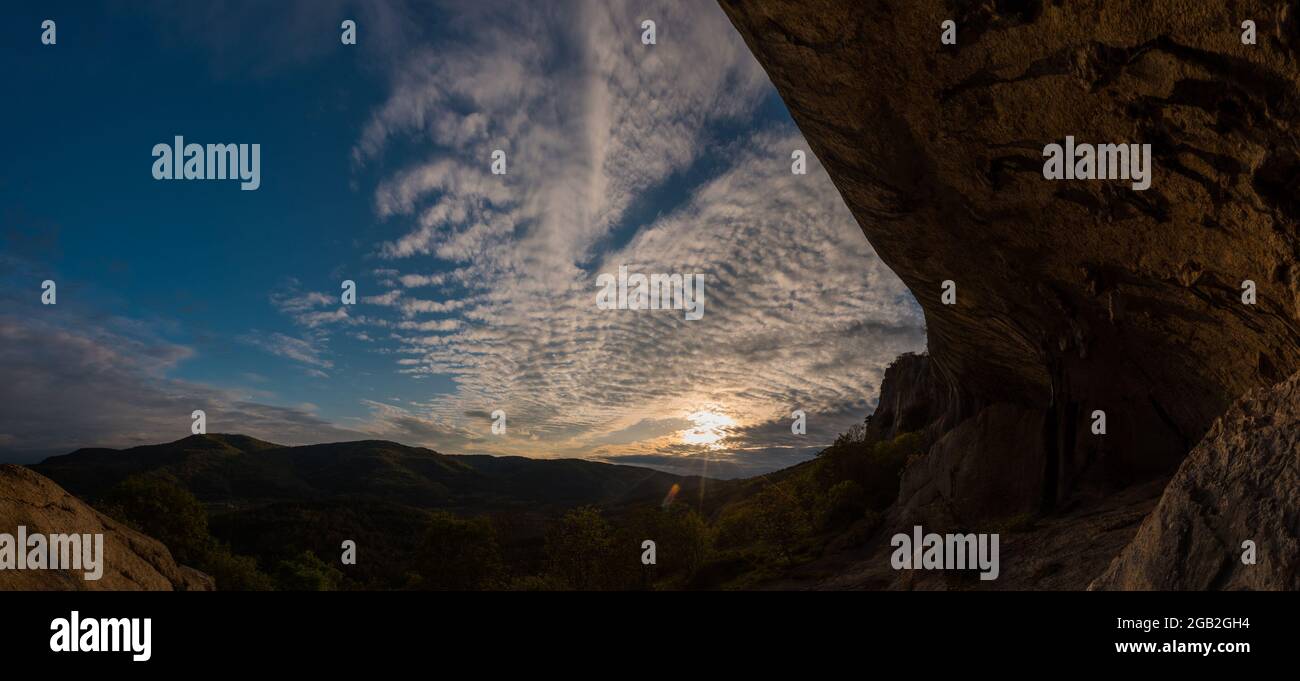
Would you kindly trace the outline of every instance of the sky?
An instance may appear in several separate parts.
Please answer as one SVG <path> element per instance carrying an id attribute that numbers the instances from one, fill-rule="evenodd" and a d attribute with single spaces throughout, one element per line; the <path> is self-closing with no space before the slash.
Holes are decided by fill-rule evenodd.
<path id="1" fill-rule="evenodd" d="M 29 461 L 87 446 L 126 447 L 188 437 L 193 409 L 204 410 L 208 432 L 241 433 L 283 444 L 384 438 L 448 453 L 588 458 L 719 477 L 749 476 L 805 461 L 871 412 L 884 369 L 899 353 L 924 351 L 924 317 L 908 291 L 875 254 L 764 73 L 718 7 L 710 2 L 539 1 L 533 2 L 270 2 L 266 3 L 22 2 L 6 7 L 0 35 L 7 159 L 0 166 L 0 461 Z M 153 148 L 179 135 L 188 142 L 260 144 L 260 188 L 243 192 L 235 180 L 155 180 Z M 689 321 L 681 310 L 601 309 L 596 278 L 622 267 L 633 273 L 703 275 L 704 314 Z M 340 43 L 344 19 L 356 21 L 357 45 Z M 56 21 L 56 45 L 40 43 L 44 19 Z M 791 173 L 794 150 L 807 151 L 807 174 Z M 43 281 L 56 282 L 56 305 L 41 304 Z M 345 279 L 356 283 L 356 304 L 340 300 Z M 506 174 L 492 173 L 493 151 L 505 152 Z M 806 413 L 806 434 L 791 432 L 795 410 Z M 645 19 L 655 21 L 655 45 L 642 44 Z"/>

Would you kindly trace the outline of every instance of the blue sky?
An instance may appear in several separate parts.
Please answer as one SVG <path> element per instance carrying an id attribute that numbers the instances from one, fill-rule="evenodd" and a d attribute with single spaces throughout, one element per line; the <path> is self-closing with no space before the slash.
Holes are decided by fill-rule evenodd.
<path id="1" fill-rule="evenodd" d="M 921 313 L 901 283 L 878 261 L 811 152 L 807 176 L 790 174 L 790 151 L 807 148 L 775 91 L 718 8 L 708 3 L 553 2 L 124 4 L 30 3 L 8 10 L 0 43 L 9 145 L 0 176 L 1 366 L 11 379 L 0 390 L 0 457 L 21 460 L 82 446 L 128 446 L 187 436 L 190 409 L 205 409 L 210 432 L 241 432 L 288 444 L 374 437 L 458 453 L 583 456 L 724 476 L 781 468 L 808 457 L 869 411 L 883 367 L 899 353 L 924 348 Z M 636 272 L 701 273 L 707 280 L 705 318 L 688 322 L 672 311 L 596 309 L 594 278 L 625 264 Z M 154 181 L 151 149 L 178 134 L 195 143 L 260 143 L 262 182 L 258 191 L 240 191 L 236 181 Z M 357 281 L 359 304 L 343 307 L 338 297 L 343 279 Z M 57 21 L 58 44 L 41 46 L 39 25 L 46 17 Z M 358 46 L 339 44 L 341 20 L 358 22 Z M 808 435 L 788 432 L 793 409 L 808 412 Z M 58 305 L 39 304 L 43 279 L 58 283 Z M 507 176 L 488 172 L 493 149 L 507 151 Z M 657 45 L 641 44 L 641 20 L 656 20 Z M 492 434 L 490 411 L 507 412 L 507 433 Z"/>

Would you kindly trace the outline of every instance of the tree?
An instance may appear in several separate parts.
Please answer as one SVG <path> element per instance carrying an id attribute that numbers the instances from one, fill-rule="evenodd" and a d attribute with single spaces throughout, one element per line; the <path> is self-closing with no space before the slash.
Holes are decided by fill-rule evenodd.
<path id="1" fill-rule="evenodd" d="M 124 479 L 105 493 L 99 504 L 106 514 L 163 543 L 179 563 L 195 567 L 213 577 L 219 590 L 269 590 L 274 587 L 270 578 L 258 571 L 256 560 L 250 557 L 236 556 L 209 534 L 207 514 L 197 498 L 187 490 L 161 477 L 141 475 Z"/>
<path id="2" fill-rule="evenodd" d="M 572 590 L 598 590 L 610 588 L 616 580 L 617 571 L 610 569 L 616 566 L 618 559 L 612 526 L 605 520 L 600 510 L 589 505 L 568 511 L 558 524 L 548 531 L 546 539 L 546 549 L 548 571 L 552 577 Z M 636 565 L 632 560 L 634 554 L 629 553 L 628 565 Z"/>
<path id="3" fill-rule="evenodd" d="M 257 561 L 254 557 L 233 555 L 225 546 L 217 544 L 204 562 L 198 564 L 201 570 L 214 578 L 218 591 L 273 591 L 276 585 L 272 579 L 257 569 Z"/>
<path id="4" fill-rule="evenodd" d="M 756 509 L 755 528 L 759 540 L 769 547 L 779 558 L 788 563 L 792 562 L 799 541 L 809 534 L 811 530 L 807 514 L 793 494 L 779 485 L 773 484 L 764 488 L 755 498 Z"/>
<path id="5" fill-rule="evenodd" d="M 823 529 L 834 530 L 845 527 L 862 518 L 868 509 L 866 493 L 858 482 L 851 480 L 844 480 L 830 487 L 819 505 L 819 520 Z"/>
<path id="6" fill-rule="evenodd" d="M 132 476 L 123 480 L 105 493 L 101 503 L 107 514 L 124 522 L 133 528 L 162 542 L 179 563 L 198 566 L 204 562 L 212 548 L 212 539 L 208 531 L 207 515 L 201 503 L 188 491 L 159 477 L 149 476 Z"/>
<path id="7" fill-rule="evenodd" d="M 682 506 L 676 510 L 669 508 L 666 514 L 670 520 L 669 531 L 671 553 L 668 557 L 668 564 L 675 569 L 682 569 L 686 578 L 692 577 L 708 560 L 710 545 L 710 533 L 707 521 L 695 510 Z"/>
<path id="8" fill-rule="evenodd" d="M 414 578 L 408 586 L 419 590 L 462 591 L 502 588 L 505 571 L 493 526 L 487 518 L 463 519 L 444 512 L 434 512 L 426 528 L 424 539 L 418 552 Z"/>
<path id="9" fill-rule="evenodd" d="M 611 570 L 622 579 L 625 574 L 636 584 L 647 585 L 643 580 L 676 576 L 684 580 L 690 578 L 706 561 L 710 543 L 710 533 L 707 523 L 699 513 L 683 504 L 676 504 L 667 508 L 653 507 L 640 508 L 630 513 L 620 524 L 616 537 L 614 561 Z M 656 548 L 656 564 L 652 567 L 641 565 L 642 543 L 646 540 L 654 540 Z"/>
<path id="10" fill-rule="evenodd" d="M 293 591 L 332 591 L 337 589 L 344 576 L 339 570 L 323 561 L 310 551 L 304 551 L 291 559 L 282 561 L 278 564 L 276 572 L 276 582 L 280 590 Z"/>

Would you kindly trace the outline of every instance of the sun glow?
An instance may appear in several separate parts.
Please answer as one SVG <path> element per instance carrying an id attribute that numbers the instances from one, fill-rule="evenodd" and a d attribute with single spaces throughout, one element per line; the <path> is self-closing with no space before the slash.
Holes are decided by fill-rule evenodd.
<path id="1" fill-rule="evenodd" d="M 687 416 L 693 423 L 694 427 L 680 432 L 682 441 L 686 444 L 706 446 L 710 449 L 719 449 L 723 446 L 719 443 L 728 433 L 728 429 L 737 424 L 732 418 L 724 414 L 710 411 L 697 411 Z"/>

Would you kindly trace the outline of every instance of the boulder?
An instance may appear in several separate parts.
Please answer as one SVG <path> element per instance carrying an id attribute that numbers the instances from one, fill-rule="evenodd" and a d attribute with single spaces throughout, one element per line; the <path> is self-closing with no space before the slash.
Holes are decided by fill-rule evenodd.
<path id="1" fill-rule="evenodd" d="M 177 564 L 162 543 L 133 530 L 95 510 L 70 494 L 52 481 L 29 469 L 14 465 L 0 465 L 0 532 L 16 536 L 19 526 L 25 526 L 27 534 L 103 534 L 102 577 L 95 581 L 85 580 L 84 571 L 56 570 L 0 570 L 0 590 L 211 590 L 215 587 L 212 578 L 196 570 Z"/>
<path id="2" fill-rule="evenodd" d="M 1300 373 L 1275 387 L 1251 392 L 1227 411 L 1188 456 L 1133 539 L 1089 589 L 1154 590 L 1300 590 Z M 1255 564 L 1243 562 L 1246 541 L 1254 542 Z"/>

